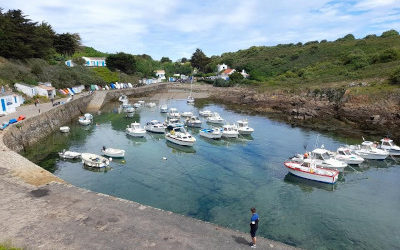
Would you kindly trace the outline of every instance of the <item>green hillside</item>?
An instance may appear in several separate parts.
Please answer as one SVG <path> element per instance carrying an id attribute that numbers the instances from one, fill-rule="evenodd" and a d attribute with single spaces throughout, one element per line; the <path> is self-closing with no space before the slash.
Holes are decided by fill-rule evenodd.
<path id="1" fill-rule="evenodd" d="M 395 70 L 400 64 L 400 37 L 397 31 L 392 30 L 383 33 L 381 36 L 370 35 L 362 39 L 356 39 L 351 34 L 332 42 L 324 40 L 320 42 L 314 41 L 303 44 L 281 44 L 276 46 L 266 47 L 268 46 L 253 47 L 235 52 L 225 53 L 220 56 L 212 57 L 210 62 L 206 68 L 211 69 L 215 69 L 217 64 L 222 63 L 226 63 L 231 67 L 239 70 L 244 69 L 250 74 L 251 79 L 257 82 L 273 85 L 288 85 L 310 83 L 317 84 L 329 82 L 370 78 L 382 78 L 387 79 Z"/>

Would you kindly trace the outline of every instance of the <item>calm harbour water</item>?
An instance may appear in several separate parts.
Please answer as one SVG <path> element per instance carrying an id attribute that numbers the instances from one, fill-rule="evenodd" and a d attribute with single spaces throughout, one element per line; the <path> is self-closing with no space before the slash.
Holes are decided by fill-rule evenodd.
<path id="1" fill-rule="evenodd" d="M 272 121 L 265 117 L 243 115 L 225 109 L 220 105 L 208 104 L 207 109 L 219 112 L 224 119 L 231 122 L 246 117 L 255 131 L 251 137 L 227 140 L 211 141 L 200 137 L 197 129 L 188 129 L 198 140 L 193 148 L 183 148 L 166 142 L 163 135 L 149 134 L 143 139 L 136 139 L 125 135 L 125 127 L 133 121 L 145 122 L 153 119 L 164 120 L 165 116 L 156 108 L 141 108 L 133 118 L 125 118 L 125 114 L 116 112 L 120 103 L 110 103 L 94 118 L 96 125 L 82 127 L 76 123 L 70 124 L 71 132 L 67 135 L 56 132 L 25 151 L 25 156 L 70 183 L 94 191 L 104 193 L 193 217 L 245 232 L 249 230 L 250 207 L 255 206 L 260 216 L 259 235 L 307 249 L 395 249 L 400 247 L 400 166 L 394 160 L 371 161 L 357 168 L 347 170 L 336 185 L 330 185 L 304 180 L 288 174 L 282 162 L 296 153 L 312 150 L 316 141 L 332 151 L 345 142 L 329 136 L 320 135 L 316 132 L 292 127 L 283 123 Z M 124 160 L 113 160 L 109 171 L 95 172 L 85 169 L 80 161 L 62 161 L 56 153 L 63 149 L 100 154 L 100 150 L 103 145 L 127 150 Z M 176 107 L 180 111 L 191 111 L 198 115 L 198 109 L 186 104 L 186 100 L 167 100 L 168 107 Z"/>

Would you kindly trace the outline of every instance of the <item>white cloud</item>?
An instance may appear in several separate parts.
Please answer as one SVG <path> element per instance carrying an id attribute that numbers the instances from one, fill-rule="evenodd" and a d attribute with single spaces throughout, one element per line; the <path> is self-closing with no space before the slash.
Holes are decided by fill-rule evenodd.
<path id="1" fill-rule="evenodd" d="M 54 0 L 38 0 L 27 3 L 23 0 L 0 0 L 0 6 L 6 9 L 22 9 L 27 16 L 36 21 L 44 20 L 51 24 L 58 33 L 66 32 L 79 33 L 84 44 L 103 51 L 111 52 L 122 51 L 138 54 L 148 53 L 154 58 L 165 56 L 176 59 L 184 56 L 188 58 L 198 46 L 209 55 L 242 49 L 255 45 L 272 45 L 280 43 L 328 39 L 333 40 L 349 33 L 361 36 L 372 33 L 379 33 L 390 28 L 399 29 L 399 0 L 357 0 L 353 1 L 309 0 L 284 0 L 280 1 L 264 0 L 209 0 L 195 1 L 173 0 L 96 0 L 72 0 L 68 1 Z"/>

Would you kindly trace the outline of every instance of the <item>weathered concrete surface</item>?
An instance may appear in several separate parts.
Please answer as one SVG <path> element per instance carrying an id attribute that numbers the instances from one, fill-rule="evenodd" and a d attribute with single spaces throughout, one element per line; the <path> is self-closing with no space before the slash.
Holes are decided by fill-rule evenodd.
<path id="1" fill-rule="evenodd" d="M 113 197 L 95 193 L 69 185 L 53 183 L 37 188 L 19 183 L 0 167 L 0 189 L 2 193 L 0 200 L 0 242 L 10 240 L 14 245 L 31 249 L 248 249 L 249 235 L 190 218 Z M 286 245 L 259 237 L 257 243 L 258 249 L 293 249 Z"/>

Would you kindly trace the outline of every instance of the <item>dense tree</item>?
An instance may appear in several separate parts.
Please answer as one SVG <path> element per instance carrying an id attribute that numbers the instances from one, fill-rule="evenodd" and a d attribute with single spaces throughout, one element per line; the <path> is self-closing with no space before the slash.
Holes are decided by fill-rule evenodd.
<path id="1" fill-rule="evenodd" d="M 162 57 L 160 61 L 162 63 L 170 63 L 173 61 L 168 57 Z"/>
<path id="2" fill-rule="evenodd" d="M 86 61 L 81 57 L 76 57 L 72 59 L 72 62 L 76 65 L 82 66 L 84 65 Z"/>
<path id="3" fill-rule="evenodd" d="M 210 58 L 209 58 L 204 54 L 202 50 L 198 48 L 193 54 L 190 61 L 192 66 L 193 67 L 198 69 L 202 72 L 205 72 L 205 68 L 208 63 L 210 62 Z"/>
<path id="4" fill-rule="evenodd" d="M 132 74 L 135 73 L 136 69 L 136 61 L 134 56 L 126 53 L 120 52 L 121 53 L 113 54 L 109 55 L 106 59 L 106 64 L 109 69 L 113 71 L 117 69 L 123 72 L 128 74 Z"/>
<path id="5" fill-rule="evenodd" d="M 80 38 L 78 34 L 62 33 L 64 34 L 58 34 L 55 39 L 54 42 L 54 46 L 57 52 L 65 56 L 72 56 L 79 47 L 80 43 Z"/>
<path id="6" fill-rule="evenodd" d="M 183 63 L 189 62 L 187 61 L 189 60 L 185 57 L 184 57 L 180 59 L 180 62 Z"/>
<path id="7" fill-rule="evenodd" d="M 236 71 L 229 76 L 229 81 L 231 81 L 233 83 L 239 83 L 243 80 L 243 76 L 238 72 Z"/>
<path id="8" fill-rule="evenodd" d="M 393 30 L 389 30 L 382 33 L 381 37 L 383 38 L 388 37 L 399 36 L 399 32 L 395 30 L 391 29 Z"/>

